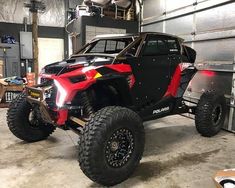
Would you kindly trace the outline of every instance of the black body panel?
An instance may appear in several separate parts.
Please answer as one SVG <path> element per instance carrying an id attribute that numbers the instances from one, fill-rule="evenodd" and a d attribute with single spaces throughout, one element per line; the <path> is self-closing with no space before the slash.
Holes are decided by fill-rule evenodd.
<path id="1" fill-rule="evenodd" d="M 175 104 L 176 101 L 175 98 L 171 97 L 166 97 L 155 103 L 152 103 L 147 106 L 143 107 L 140 111 L 139 114 L 142 118 L 144 121 L 158 118 L 166 116 L 172 114 L 174 114 Z"/>
<path id="2" fill-rule="evenodd" d="M 159 101 L 164 95 L 168 87 L 169 82 L 170 82 L 169 76 L 170 65 L 170 61 L 167 61 L 167 56 L 157 56 L 159 57 L 153 56 L 150 56 L 146 57 L 142 57 L 136 61 L 130 60 L 129 59 L 129 64 L 131 65 L 134 76 L 135 76 L 136 82 L 132 90 L 131 90 L 133 97 L 134 95 L 134 100 L 137 105 L 137 106 L 141 106 L 147 103 Z"/>
<path id="3" fill-rule="evenodd" d="M 139 58 L 127 58 L 127 62 L 131 65 L 134 76 L 135 76 L 136 82 L 131 92 L 133 97 L 134 104 L 140 108 L 142 108 L 144 105 L 155 104 L 163 98 L 166 92 L 177 67 L 181 61 L 180 48 L 179 41 L 174 38 L 170 36 L 161 36 L 150 34 L 146 39 L 143 46 L 142 50 L 140 51 Z"/>

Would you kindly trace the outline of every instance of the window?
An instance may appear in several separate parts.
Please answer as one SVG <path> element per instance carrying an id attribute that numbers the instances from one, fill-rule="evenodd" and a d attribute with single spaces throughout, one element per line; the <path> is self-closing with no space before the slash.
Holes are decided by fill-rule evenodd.
<path id="1" fill-rule="evenodd" d="M 128 56 L 135 56 L 137 52 L 138 48 L 140 45 L 141 40 L 140 40 L 130 48 L 127 50 L 125 55 Z"/>
<path id="2" fill-rule="evenodd" d="M 89 47 L 86 53 L 108 53 L 112 54 L 119 53 L 121 51 L 129 44 L 133 41 L 132 38 L 122 38 L 124 39 L 119 39 L 115 40 L 111 39 L 105 39 L 99 40 L 95 42 Z"/>
<path id="3" fill-rule="evenodd" d="M 105 42 L 107 41 L 103 40 L 99 40 L 101 41 L 98 41 L 94 47 L 89 51 L 92 53 L 100 53 L 105 51 Z"/>
<path id="4" fill-rule="evenodd" d="M 146 46 L 145 44 L 143 55 L 146 56 L 163 55 L 168 54 L 168 47 L 166 41 L 161 39 L 153 39 L 157 37 L 155 37 L 153 38 L 151 40 L 151 38 L 147 41 Z"/>
<path id="5" fill-rule="evenodd" d="M 109 40 L 107 40 L 106 49 L 105 50 L 106 52 L 110 52 L 115 51 L 116 47 L 117 41 Z"/>
<path id="6" fill-rule="evenodd" d="M 115 52 L 113 53 L 118 52 L 122 50 L 125 48 L 125 42 L 112 40 L 107 40 L 107 43 L 106 50 L 104 51 L 109 52 Z"/>
<path id="7" fill-rule="evenodd" d="M 178 44 L 176 40 L 172 39 L 168 39 L 167 41 L 169 50 L 169 53 L 174 54 L 179 54 L 180 52 Z"/>
<path id="8" fill-rule="evenodd" d="M 123 50 L 124 49 L 126 45 L 125 46 L 125 42 L 119 41 L 117 43 L 117 50 Z"/>
<path id="9" fill-rule="evenodd" d="M 177 40 L 173 39 L 162 38 L 158 36 L 151 36 L 147 41 L 143 51 L 143 55 L 146 56 L 163 55 L 174 54 L 178 54 L 180 53 L 179 46 L 177 42 Z"/>

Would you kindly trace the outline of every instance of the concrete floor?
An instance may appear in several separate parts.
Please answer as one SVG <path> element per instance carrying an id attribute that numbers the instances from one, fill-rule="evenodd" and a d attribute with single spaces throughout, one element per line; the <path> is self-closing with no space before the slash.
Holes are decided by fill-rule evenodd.
<path id="1" fill-rule="evenodd" d="M 234 158 L 235 154 L 235 138 L 234 134 L 224 131 L 212 138 L 205 138 L 200 136 L 196 131 L 194 125 L 194 121 L 180 116 L 173 116 L 146 123 L 146 145 L 143 159 L 136 171 L 130 179 L 115 187 L 119 188 L 128 187 L 143 187 L 176 188 L 214 188 L 212 177 L 216 171 L 226 168 L 235 168 L 235 162 Z M 73 133 L 69 131 L 65 132 L 61 130 L 57 130 L 48 140 L 29 144 L 18 139 L 11 134 L 7 127 L 5 118 L 6 114 L 6 109 L 0 109 L 0 188 L 34 188 L 67 187 L 69 188 L 100 187 L 88 179 L 82 172 L 77 161 L 77 148 L 76 144 L 78 137 Z"/>

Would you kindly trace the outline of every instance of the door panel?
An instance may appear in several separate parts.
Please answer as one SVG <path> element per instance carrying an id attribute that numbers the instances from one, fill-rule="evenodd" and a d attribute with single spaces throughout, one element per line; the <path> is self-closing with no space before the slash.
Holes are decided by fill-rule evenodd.
<path id="1" fill-rule="evenodd" d="M 140 86 L 141 92 L 139 92 L 139 98 L 141 101 L 141 103 L 148 101 L 157 101 L 161 99 L 164 95 L 167 89 L 169 82 L 169 73 L 170 63 L 167 59 L 167 55 L 164 55 L 160 56 L 150 56 L 142 57 L 139 64 L 140 74 L 136 74 L 137 82 L 139 88 Z"/>
<path id="2" fill-rule="evenodd" d="M 135 98 L 136 105 L 146 105 L 153 104 L 161 100 L 164 96 L 168 88 L 168 86 L 174 73 L 174 72 L 180 61 L 179 55 L 180 51 L 179 44 L 176 39 L 167 36 L 157 35 L 148 35 L 145 42 L 143 49 L 141 51 L 140 57 L 137 62 L 133 60 L 130 64 L 132 67 L 134 75 L 136 80 L 136 84 L 134 86 L 132 91 Z"/>

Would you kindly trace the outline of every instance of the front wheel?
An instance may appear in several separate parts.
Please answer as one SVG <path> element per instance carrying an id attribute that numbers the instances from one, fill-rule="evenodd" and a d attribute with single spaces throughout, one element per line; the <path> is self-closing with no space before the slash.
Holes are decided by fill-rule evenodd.
<path id="1" fill-rule="evenodd" d="M 224 96 L 215 92 L 211 91 L 210 91 L 203 93 L 199 101 L 196 109 L 195 118 L 196 129 L 202 136 L 209 137 L 216 135 L 221 129 L 224 123 L 225 118 L 226 114 L 226 101 Z"/>
<path id="2" fill-rule="evenodd" d="M 25 93 L 21 93 L 14 99 L 10 105 L 10 106 L 7 113 L 7 120 L 8 126 L 11 132 L 17 137 L 22 140 L 29 142 L 33 142 L 42 140 L 47 138 L 55 129 L 53 125 L 46 123 L 41 118 L 39 110 L 36 108 L 32 108 L 32 106 L 27 102 Z"/>
<path id="3" fill-rule="evenodd" d="M 84 131 L 81 137 L 79 145 L 79 161 L 82 171 L 92 180 L 105 186 L 111 186 L 120 183 L 128 178 L 133 172 L 141 160 L 144 148 L 145 139 L 144 136 L 144 128 L 141 119 L 136 113 L 129 109 L 121 107 L 109 106 L 111 107 L 106 107 L 93 114 L 90 120 L 85 126 Z"/>

